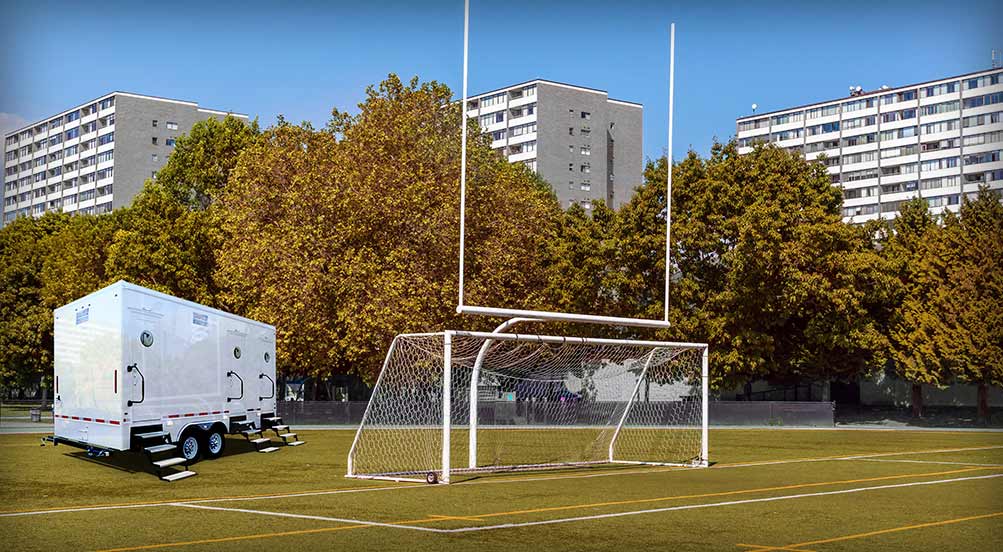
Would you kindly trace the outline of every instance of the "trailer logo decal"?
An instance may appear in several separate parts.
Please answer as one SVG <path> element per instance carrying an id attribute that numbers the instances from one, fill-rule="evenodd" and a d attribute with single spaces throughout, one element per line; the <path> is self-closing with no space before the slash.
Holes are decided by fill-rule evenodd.
<path id="1" fill-rule="evenodd" d="M 89 308 L 85 308 L 76 312 L 75 320 L 77 325 L 89 321 Z"/>
<path id="2" fill-rule="evenodd" d="M 204 314 L 197 313 L 193 313 L 192 324 L 208 327 L 208 315 Z"/>

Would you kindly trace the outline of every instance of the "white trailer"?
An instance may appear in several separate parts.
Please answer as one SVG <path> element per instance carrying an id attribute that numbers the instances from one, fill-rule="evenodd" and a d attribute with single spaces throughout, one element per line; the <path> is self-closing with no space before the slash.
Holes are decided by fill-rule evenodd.
<path id="1" fill-rule="evenodd" d="M 222 455 L 228 434 L 242 434 L 260 453 L 279 450 L 262 432 L 272 430 L 286 446 L 302 444 L 276 414 L 275 327 L 128 283 L 120 281 L 54 310 L 54 443 L 81 447 L 98 456 L 126 450 L 145 453 L 161 478 L 170 481 L 196 474 L 186 468 L 200 458 L 213 459 Z M 163 472 L 166 467 L 184 465 L 185 471 Z"/>

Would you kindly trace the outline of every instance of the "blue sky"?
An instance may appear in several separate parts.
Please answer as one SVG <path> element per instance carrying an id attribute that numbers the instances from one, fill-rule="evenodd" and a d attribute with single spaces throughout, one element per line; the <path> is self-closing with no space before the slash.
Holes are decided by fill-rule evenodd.
<path id="1" fill-rule="evenodd" d="M 871 90 L 883 84 L 895 86 L 988 68 L 991 48 L 1003 49 L 1003 2 L 859 1 L 786 3 L 767 0 L 699 2 L 562 0 L 527 2 L 472 0 L 470 94 L 534 78 L 543 78 L 608 90 L 612 97 L 645 104 L 645 155 L 661 156 L 666 144 L 668 22 L 677 22 L 675 157 L 692 147 L 705 155 L 715 137 L 726 140 L 734 133 L 734 118 L 748 114 L 752 103 L 758 103 L 760 112 L 843 96 L 851 83 Z M 197 101 L 203 106 L 247 113 L 268 125 L 281 113 L 289 120 L 325 124 L 332 107 L 354 110 L 368 84 L 377 83 L 390 72 L 444 82 L 460 95 L 463 0 L 345 2 L 329 1 L 161 2 L 4 1 L 0 25 L 0 127 L 40 118 L 116 89 Z"/>

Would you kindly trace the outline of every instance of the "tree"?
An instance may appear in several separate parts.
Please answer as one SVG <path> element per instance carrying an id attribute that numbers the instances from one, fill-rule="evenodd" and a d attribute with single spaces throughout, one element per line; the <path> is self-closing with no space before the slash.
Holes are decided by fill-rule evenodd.
<path id="1" fill-rule="evenodd" d="M 126 211 L 119 209 L 109 214 L 97 216 L 89 215 L 73 216 L 57 231 L 46 238 L 44 242 L 45 255 L 40 274 L 43 286 L 40 295 L 41 302 L 47 309 L 53 309 L 80 298 L 111 283 L 105 267 L 109 247 Z"/>
<path id="2" fill-rule="evenodd" d="M 901 204 L 899 216 L 893 221 L 888 222 L 880 241 L 881 253 L 897 287 L 897 306 L 889 320 L 889 346 L 897 375 L 912 384 L 911 400 L 913 417 L 923 416 L 922 384 L 944 385 L 950 373 L 937 340 L 931 332 L 931 326 L 937 326 L 940 314 L 931 302 L 941 284 L 941 274 L 930 263 L 936 256 L 941 245 L 942 231 L 930 213 L 925 199 L 916 198 Z"/>
<path id="3" fill-rule="evenodd" d="M 1003 386 L 1003 205 L 997 192 L 982 188 L 975 199 L 965 198 L 958 217 L 947 213 L 941 239 L 935 243 L 938 247 L 929 249 L 924 264 L 928 267 L 922 283 L 934 287 L 928 313 L 935 314 L 921 319 L 921 327 L 933 339 L 955 378 L 978 385 L 978 414 L 980 419 L 989 422 L 988 385 Z"/>
<path id="4" fill-rule="evenodd" d="M 333 373 L 355 373 L 372 384 L 391 338 L 398 333 L 441 329 L 456 320 L 459 226 L 460 106 L 451 102 L 450 89 L 438 83 L 403 82 L 394 75 L 370 89 L 356 116 L 334 110 L 330 124 L 323 130 L 285 124 L 266 130 L 264 139 L 244 150 L 221 201 L 226 238 L 217 275 L 230 291 L 226 297 L 238 311 L 276 325 L 281 369 L 287 373 L 325 377 Z M 473 121 L 469 122 L 466 291 L 470 302 L 534 307 L 545 300 L 546 275 L 538 253 L 552 233 L 559 208 L 549 190 L 522 165 L 511 165 L 493 151 Z"/>
<path id="5" fill-rule="evenodd" d="M 45 240 L 68 224 L 69 216 L 61 213 L 48 213 L 39 218 L 21 217 L 7 224 L 0 232 L 0 385 L 7 387 L 22 387 L 36 382 L 48 374 L 52 364 L 53 336 L 52 311 L 42 302 L 43 284 L 41 276 L 46 256 Z"/>
<path id="6" fill-rule="evenodd" d="M 218 251 L 223 239 L 220 222 L 213 202 L 224 190 L 240 153 L 261 138 L 256 122 L 249 124 L 228 115 L 223 121 L 211 118 L 196 123 L 189 134 L 178 138 L 173 152 L 155 180 L 150 180 L 121 219 L 121 225 L 115 233 L 107 253 L 106 273 L 111 280 L 123 279 L 173 295 L 211 306 L 225 306 L 218 303 L 221 290 L 214 279 Z"/>
<path id="7" fill-rule="evenodd" d="M 662 337 L 709 342 L 716 386 L 729 386 L 760 378 L 781 381 L 808 379 L 850 378 L 882 364 L 883 337 L 869 312 L 882 304 L 881 296 L 889 282 L 872 266 L 877 261 L 864 232 L 842 223 L 840 190 L 832 186 L 823 166 L 774 146 L 759 147 L 747 155 L 738 155 L 735 143 L 714 145 L 706 161 L 692 152 L 673 169 L 671 328 Z M 664 284 L 664 216 L 667 167 L 664 158 L 647 166 L 644 184 L 621 212 L 621 248 L 625 251 L 628 285 L 619 293 L 638 316 L 660 318 L 664 309 L 661 291 Z"/>

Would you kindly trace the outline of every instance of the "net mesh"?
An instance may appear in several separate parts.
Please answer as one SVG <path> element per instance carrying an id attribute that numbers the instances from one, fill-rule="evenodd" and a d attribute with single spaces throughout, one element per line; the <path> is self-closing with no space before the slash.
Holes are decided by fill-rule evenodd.
<path id="1" fill-rule="evenodd" d="M 450 413 L 450 472 L 491 471 L 622 461 L 690 464 L 701 460 L 702 392 L 701 383 L 702 345 L 644 344 L 627 341 L 596 342 L 574 338 L 552 342 L 534 335 L 507 335 L 503 338 L 458 332 L 451 334 L 449 383 Z M 350 455 L 350 475 L 394 477 L 424 476 L 432 471 L 442 477 L 444 436 L 445 369 L 446 337 L 442 333 L 398 336 L 391 348 Z M 476 458 L 472 463 L 468 451 L 472 427 L 476 427 Z M 471 424 L 470 409 L 476 403 L 476 425 Z"/>

